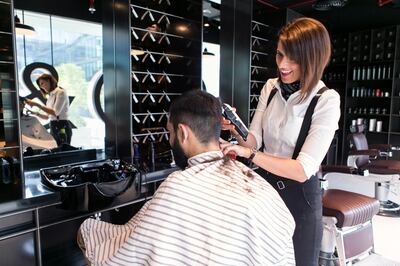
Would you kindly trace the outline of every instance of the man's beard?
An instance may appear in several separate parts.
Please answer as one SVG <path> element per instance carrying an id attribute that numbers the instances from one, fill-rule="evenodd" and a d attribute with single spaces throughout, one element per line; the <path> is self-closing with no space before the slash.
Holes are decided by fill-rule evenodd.
<path id="1" fill-rule="evenodd" d="M 188 164 L 188 159 L 184 153 L 182 148 L 176 138 L 175 138 L 173 143 L 172 146 L 172 150 L 174 158 L 174 160 L 177 166 L 182 169 L 182 170 L 186 168 Z"/>

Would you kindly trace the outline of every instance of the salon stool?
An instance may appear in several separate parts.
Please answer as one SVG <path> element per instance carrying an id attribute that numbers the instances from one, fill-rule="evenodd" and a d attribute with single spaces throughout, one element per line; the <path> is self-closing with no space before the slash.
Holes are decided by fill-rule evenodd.
<path id="1" fill-rule="evenodd" d="M 339 265 L 345 265 L 363 255 L 373 251 L 373 244 L 372 217 L 379 212 L 379 201 L 364 195 L 346 191 L 334 189 L 327 189 L 323 196 L 323 220 L 325 229 L 330 233 L 323 236 L 322 246 L 321 251 L 327 254 L 332 254 L 336 245 L 337 254 L 339 261 Z"/>

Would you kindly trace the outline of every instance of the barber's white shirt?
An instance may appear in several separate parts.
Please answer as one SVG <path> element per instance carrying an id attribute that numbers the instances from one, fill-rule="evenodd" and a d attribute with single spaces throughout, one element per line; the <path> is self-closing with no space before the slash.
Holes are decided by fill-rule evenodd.
<path id="1" fill-rule="evenodd" d="M 58 87 L 49 93 L 49 96 L 46 103 L 46 106 L 54 110 L 57 116 L 49 115 L 51 121 L 56 120 L 58 115 L 58 120 L 68 120 L 69 100 L 68 96 L 65 90 Z"/>
<path id="2" fill-rule="evenodd" d="M 304 101 L 299 103 L 300 99 L 300 91 L 293 93 L 286 102 L 281 94 L 278 79 L 274 79 L 269 79 L 262 89 L 257 108 L 250 127 L 250 132 L 255 136 L 258 149 L 264 142 L 264 152 L 280 157 L 291 158 L 293 153 L 300 130 L 306 111 L 313 97 L 317 94 L 318 90 L 326 85 L 320 80 L 317 85 L 310 94 Z M 301 164 L 307 177 L 309 178 L 316 173 L 329 148 L 335 132 L 338 128 L 338 121 L 340 117 L 340 96 L 335 90 L 331 89 L 324 92 L 319 99 L 314 111 L 310 128 L 308 135 L 297 159 Z M 278 90 L 266 109 L 268 97 L 275 86 Z"/>

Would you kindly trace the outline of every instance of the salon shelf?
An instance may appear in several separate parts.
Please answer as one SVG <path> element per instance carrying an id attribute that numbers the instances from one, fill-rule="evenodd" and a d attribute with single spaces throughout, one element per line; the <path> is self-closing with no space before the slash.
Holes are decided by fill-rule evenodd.
<path id="1" fill-rule="evenodd" d="M 178 18 L 179 19 L 194 23 L 198 23 L 198 21 L 180 16 L 179 16 L 172 14 L 168 13 L 153 9 L 146 7 L 139 6 L 134 4 L 130 4 L 131 8 L 133 7 L 135 8 L 144 9 L 153 12 L 170 17 Z"/>
<path id="2" fill-rule="evenodd" d="M 353 114 L 355 113 L 351 114 L 347 113 L 347 116 L 351 116 L 364 117 L 388 117 L 392 115 L 389 114 Z"/>
<path id="3" fill-rule="evenodd" d="M 270 56 L 270 54 L 263 52 L 256 51 L 252 50 L 251 53 L 259 54 L 267 56 Z"/>
<path id="4" fill-rule="evenodd" d="M 345 110 L 343 126 L 346 129 L 343 134 L 343 149 L 342 158 L 345 159 L 347 147 L 345 145 L 348 132 L 347 127 L 352 119 L 359 118 L 378 118 L 384 121 L 384 128 L 388 131 L 378 132 L 372 132 L 366 131 L 367 140 L 372 143 L 384 143 L 389 144 L 391 134 L 398 135 L 400 134 L 392 131 L 393 126 L 398 124 L 399 115 L 390 111 L 400 108 L 398 99 L 400 99 L 398 95 L 399 91 L 396 84 L 397 80 L 399 64 L 400 62 L 397 58 L 400 51 L 399 47 L 400 31 L 400 26 L 390 26 L 384 28 L 367 30 L 362 32 L 350 33 L 349 36 L 350 40 L 348 57 L 350 61 L 354 57 L 359 60 L 349 62 L 347 66 L 347 76 L 345 104 Z M 354 92 L 354 87 L 366 87 L 366 89 L 379 89 L 385 93 L 389 93 L 389 97 L 377 97 L 373 96 L 367 97 L 351 97 Z M 380 67 L 382 76 L 385 67 L 385 77 L 392 77 L 381 79 L 365 79 L 353 80 L 353 71 L 357 70 L 362 77 L 362 68 L 364 68 L 364 76 L 365 78 L 369 67 L 371 77 L 374 66 L 376 76 Z M 367 108 L 367 112 L 371 108 L 378 108 L 387 110 L 386 114 L 351 114 L 347 113 L 348 108 L 361 109 Z M 389 39 L 384 36 L 388 32 L 394 33 Z M 366 61 L 360 60 L 362 56 L 368 56 Z M 388 48 L 388 42 L 392 42 L 392 47 Z M 379 55 L 382 59 L 375 59 L 375 55 Z M 389 52 L 392 59 L 386 59 Z M 356 52 L 354 52 L 354 47 L 358 47 Z M 390 67 L 390 75 L 387 74 Z M 382 47 L 377 48 L 377 44 Z M 379 33 L 381 37 L 376 36 Z M 399 143 L 390 143 L 396 145 Z"/>
<path id="5" fill-rule="evenodd" d="M 1 117 L 0 122 L 10 122 L 15 121 L 13 122 L 19 121 L 19 118 L 6 119 L 2 118 Z M 1 113 L 3 113 L 2 111 Z"/>
<path id="6" fill-rule="evenodd" d="M 391 82 L 394 80 L 392 79 L 371 79 L 367 80 L 348 80 L 348 83 L 369 83 L 386 82 Z"/>
<path id="7" fill-rule="evenodd" d="M 251 68 L 262 69 L 267 70 L 271 70 L 271 68 L 262 66 L 252 65 Z"/>
<path id="8" fill-rule="evenodd" d="M 113 28 L 114 33 L 127 38 L 128 44 L 116 40 L 112 41 L 113 51 L 143 50 L 143 54 L 135 55 L 131 54 L 127 55 L 128 60 L 122 67 L 124 72 L 117 78 L 128 77 L 119 84 L 125 84 L 119 88 L 116 102 L 126 99 L 130 105 L 120 105 L 109 108 L 116 108 L 119 122 L 112 138 L 120 156 L 129 160 L 133 160 L 133 152 L 138 146 L 143 167 L 153 164 L 148 155 L 149 148 L 159 151 L 166 151 L 170 150 L 169 141 L 169 133 L 165 127 L 167 120 L 169 106 L 174 98 L 189 90 L 201 88 L 202 33 L 202 0 L 162 0 L 158 1 L 136 0 L 120 0 L 122 5 L 128 7 L 123 10 L 115 9 L 111 15 L 114 19 L 109 21 L 110 25 L 115 25 L 115 20 L 119 20 L 121 28 Z M 188 27 L 188 31 L 179 31 L 179 25 Z M 154 167 L 150 167 L 150 172 L 157 168 L 157 160 Z M 124 57 L 123 51 L 115 57 Z M 129 93 L 124 89 L 129 86 Z M 127 135 L 132 137 L 126 139 Z"/>
<path id="9" fill-rule="evenodd" d="M 346 80 L 324 80 L 325 83 L 346 83 Z"/>
<path id="10" fill-rule="evenodd" d="M 5 147 L 0 147 L 0 151 L 5 150 L 15 149 L 19 149 L 21 147 L 19 146 L 9 146 Z"/>
<path id="11" fill-rule="evenodd" d="M 133 28 L 133 30 L 144 31 L 149 33 L 161 35 L 170 37 L 175 38 L 188 40 L 197 42 L 201 42 L 202 41 L 192 38 L 188 38 L 184 36 L 168 33 L 164 32 L 156 31 L 148 29 L 136 27 L 131 27 L 131 31 Z M 132 31 L 131 34 L 133 35 Z"/>
<path id="12" fill-rule="evenodd" d="M 361 62 L 351 62 L 349 63 L 349 67 L 360 66 L 380 65 L 387 64 L 394 64 L 392 63 L 396 60 L 392 59 L 386 59 L 384 60 L 373 60 Z"/>
<path id="13" fill-rule="evenodd" d="M 16 90 L 6 89 L 0 89 L 0 93 L 16 93 Z M 1 84 L 1 78 L 0 80 L 0 86 Z"/>
<path id="14" fill-rule="evenodd" d="M 203 15 L 202 14 L 202 5 L 200 1 L 192 0 L 159 0 L 157 1 L 141 0 L 130 1 L 135 3 L 135 5 L 140 7 L 147 8 L 164 13 L 167 15 L 174 15 L 184 17 L 185 19 L 189 19 L 196 20 L 200 21 L 199 14 Z"/>
<path id="15" fill-rule="evenodd" d="M 256 36 L 252 36 L 252 38 L 266 42 L 271 42 L 271 40 Z"/>
<path id="16" fill-rule="evenodd" d="M 269 28 L 275 28 L 271 26 L 260 22 L 255 20 L 252 20 L 252 23 L 256 24 Z"/>
<path id="17" fill-rule="evenodd" d="M 10 183 L 5 182 L 0 178 L 0 204 L 12 202 L 22 198 L 23 194 L 23 182 L 21 174 L 22 170 L 21 157 L 21 147 L 19 133 L 19 120 L 18 105 L 16 71 L 16 61 L 13 26 L 14 22 L 14 13 L 12 1 L 0 1 L 0 89 L 0 130 L 1 144 L 0 151 L 1 157 L 9 161 L 10 165 L 15 165 L 12 171 L 16 171 L 14 180 Z M 18 164 L 14 164 L 14 160 Z"/>
<path id="18" fill-rule="evenodd" d="M 386 135 L 390 133 L 386 131 L 376 132 L 378 131 L 366 131 L 366 135 L 371 134 L 377 134 Z M 391 132 L 390 134 L 392 134 Z"/>

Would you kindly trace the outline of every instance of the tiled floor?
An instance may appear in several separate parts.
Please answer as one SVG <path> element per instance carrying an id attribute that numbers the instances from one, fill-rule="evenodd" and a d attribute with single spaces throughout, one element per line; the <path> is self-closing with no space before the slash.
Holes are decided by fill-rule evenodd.
<path id="1" fill-rule="evenodd" d="M 380 216 L 376 215 L 373 220 L 373 224 L 375 247 L 375 252 L 383 256 L 384 257 L 398 262 L 398 265 L 400 265 L 400 218 L 395 218 Z"/>

